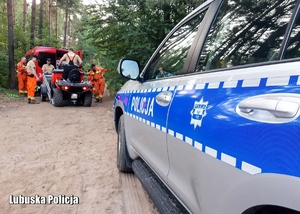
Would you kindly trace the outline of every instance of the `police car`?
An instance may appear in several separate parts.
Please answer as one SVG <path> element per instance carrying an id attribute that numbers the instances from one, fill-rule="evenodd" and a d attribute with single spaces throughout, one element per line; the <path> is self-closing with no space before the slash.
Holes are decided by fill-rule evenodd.
<path id="1" fill-rule="evenodd" d="M 292 0 L 208 0 L 185 18 L 170 32 L 154 53 L 143 69 L 138 60 L 124 58 L 120 60 L 118 68 L 121 75 L 129 79 L 117 94 L 114 105 L 114 118 L 118 136 L 118 150 L 117 165 L 119 170 L 123 172 L 133 171 L 137 174 L 157 205 L 159 212 L 183 212 L 213 214 L 242 214 L 300 213 L 300 68 L 300 1 Z M 159 194 L 155 193 L 152 182 Z"/>

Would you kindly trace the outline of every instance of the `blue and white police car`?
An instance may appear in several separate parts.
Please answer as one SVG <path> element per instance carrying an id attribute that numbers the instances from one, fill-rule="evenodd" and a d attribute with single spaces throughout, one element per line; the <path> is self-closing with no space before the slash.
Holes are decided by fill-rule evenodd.
<path id="1" fill-rule="evenodd" d="M 121 172 L 135 172 L 151 195 L 160 212 L 170 213 L 183 212 L 210 214 L 249 214 L 300 213 L 300 40 L 300 0 L 208 0 L 185 18 L 170 32 L 142 70 L 138 60 L 123 58 L 119 64 L 119 73 L 129 79 L 117 94 L 114 106 L 114 118 L 118 136 L 118 149 L 117 166 Z"/>

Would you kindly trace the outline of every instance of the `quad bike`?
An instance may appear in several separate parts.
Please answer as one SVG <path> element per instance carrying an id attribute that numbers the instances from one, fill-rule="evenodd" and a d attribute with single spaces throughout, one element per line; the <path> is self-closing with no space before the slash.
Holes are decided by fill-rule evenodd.
<path id="1" fill-rule="evenodd" d="M 63 78 L 64 69 L 54 69 L 51 75 L 44 74 L 43 79 L 43 83 L 41 86 L 41 97 L 42 101 L 46 100 L 47 95 L 52 104 L 57 107 L 59 107 L 73 103 L 77 105 L 82 105 L 90 108 L 92 101 L 92 92 L 91 94 L 92 85 L 89 83 L 84 81 L 84 74 L 78 69 L 80 68 L 75 67 L 68 72 L 67 78 Z"/>

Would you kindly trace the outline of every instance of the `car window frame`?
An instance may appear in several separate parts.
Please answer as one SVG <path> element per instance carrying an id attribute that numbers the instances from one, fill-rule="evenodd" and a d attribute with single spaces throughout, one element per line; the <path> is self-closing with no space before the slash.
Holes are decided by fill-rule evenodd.
<path id="1" fill-rule="evenodd" d="M 173 78 L 181 75 L 187 73 L 191 59 L 191 58 L 194 54 L 195 49 L 202 31 L 206 21 L 208 14 L 209 14 L 211 5 L 213 4 L 215 0 L 210 0 L 201 5 L 191 13 L 178 23 L 167 35 L 152 55 L 151 57 L 142 71 L 140 75 L 141 78 L 146 82 L 161 80 L 163 80 L 169 78 Z M 155 57 L 165 44 L 176 31 L 189 21 L 205 11 L 206 9 L 206 13 L 204 16 L 202 21 L 199 26 L 194 39 L 186 57 L 182 71 L 174 76 L 167 77 L 158 79 L 149 79 L 148 75 L 150 71 L 151 65 Z"/>
<path id="2" fill-rule="evenodd" d="M 282 56 L 284 53 L 292 28 L 298 10 L 298 8 L 300 12 L 300 0 L 296 0 L 295 7 L 293 11 L 282 41 L 280 50 L 279 51 L 277 59 L 273 61 L 269 61 L 242 65 L 235 66 L 227 68 L 219 68 L 196 72 L 196 68 L 198 61 L 199 57 L 202 53 L 207 38 L 210 30 L 215 21 L 216 18 L 224 0 L 215 0 L 211 5 L 207 13 L 208 15 L 205 24 L 202 29 L 203 31 L 199 38 L 199 41 L 193 53 L 193 55 L 189 65 L 190 66 L 188 70 L 185 74 L 202 74 L 216 72 L 232 70 L 251 67 L 266 65 L 276 64 L 282 61 Z M 294 58 L 293 61 L 298 59 L 299 61 L 300 57 L 298 58 Z M 291 61 L 291 59 L 283 59 L 287 60 Z"/>
<path id="3" fill-rule="evenodd" d="M 289 23 L 287 29 L 286 34 L 283 40 L 283 44 L 281 50 L 280 48 L 279 56 L 279 60 L 291 60 L 291 58 L 287 59 L 284 59 L 284 56 L 286 51 L 288 47 L 289 38 L 290 38 L 295 21 L 296 22 L 298 14 L 299 12 L 299 19 L 300 17 L 300 0 L 297 0 L 296 3 L 296 5 L 292 15 Z M 295 59 L 300 59 L 300 55 L 299 58 L 292 58 Z"/>

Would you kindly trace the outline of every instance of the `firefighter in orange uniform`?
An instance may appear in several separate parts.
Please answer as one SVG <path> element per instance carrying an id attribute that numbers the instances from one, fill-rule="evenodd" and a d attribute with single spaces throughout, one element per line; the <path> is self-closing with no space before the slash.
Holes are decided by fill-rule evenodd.
<path id="1" fill-rule="evenodd" d="M 17 64 L 17 68 L 18 74 L 17 73 L 18 79 L 18 86 L 19 92 L 20 94 L 24 94 L 26 97 L 27 91 L 27 77 L 26 62 L 26 58 L 24 57 L 22 57 L 20 62 Z"/>
<path id="2" fill-rule="evenodd" d="M 27 63 L 27 70 L 28 76 L 27 81 L 28 99 L 28 103 L 35 104 L 36 104 L 40 103 L 36 101 L 35 98 L 35 89 L 37 85 L 37 82 L 39 79 L 36 72 L 36 68 L 35 61 L 38 60 L 38 56 L 34 55 L 33 55 L 32 59 Z"/>
<path id="3" fill-rule="evenodd" d="M 88 73 L 88 78 L 89 80 L 93 86 L 93 94 L 96 100 L 96 102 L 102 102 L 105 86 L 105 81 L 104 76 L 106 73 L 107 69 L 100 67 L 96 67 L 96 65 L 92 63 L 91 68 Z"/>

